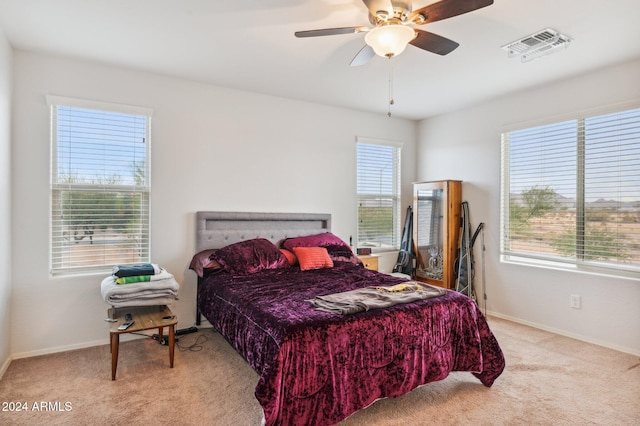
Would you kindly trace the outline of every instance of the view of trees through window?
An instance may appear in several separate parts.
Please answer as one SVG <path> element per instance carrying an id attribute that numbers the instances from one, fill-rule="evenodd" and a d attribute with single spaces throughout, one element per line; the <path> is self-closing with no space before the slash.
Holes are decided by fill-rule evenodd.
<path id="1" fill-rule="evenodd" d="M 89 245 L 94 243 L 93 236 L 110 230 L 115 233 L 121 233 L 125 239 L 131 236 L 135 239 L 143 224 L 140 214 L 144 198 L 139 193 L 131 192 L 92 191 L 79 190 L 61 190 L 60 195 L 61 216 L 64 229 L 63 233 L 66 240 L 77 244 L 87 238 Z M 95 185 L 103 187 L 122 184 L 122 179 L 118 176 L 113 176 L 108 179 L 100 179 L 89 182 L 84 182 L 76 176 L 67 176 L 60 179 L 60 183 L 69 187 L 84 184 Z M 131 166 L 132 172 L 137 185 L 143 186 L 145 181 L 145 171 L 144 164 L 133 162 Z"/>
<path id="2" fill-rule="evenodd" d="M 358 208 L 359 234 L 359 247 L 394 247 L 394 232 L 395 228 L 394 217 L 394 213 L 395 209 L 390 200 L 386 199 L 380 199 L 376 200 L 370 199 L 360 201 Z"/>
<path id="3" fill-rule="evenodd" d="M 585 208 L 584 223 L 581 227 L 574 200 L 568 200 L 557 193 L 551 188 L 534 186 L 525 190 L 518 196 L 513 196 L 510 200 L 509 213 L 509 226 L 511 250 L 535 253 L 542 252 L 563 257 L 588 261 L 610 261 L 640 264 L 640 202 L 632 202 L 622 206 L 615 202 L 602 200 L 590 204 Z"/>
<path id="4" fill-rule="evenodd" d="M 502 255 L 525 257 L 601 268 L 640 272 L 640 108 L 582 118 L 514 131 L 503 134 L 502 157 Z"/>
<path id="5" fill-rule="evenodd" d="M 368 143 L 358 142 L 357 147 L 357 182 L 358 222 L 357 247 L 372 247 L 395 248 L 399 247 L 400 189 L 400 147 L 374 143 Z"/>
<path id="6" fill-rule="evenodd" d="M 52 179 L 52 244 L 51 263 L 53 272 L 83 271 L 109 268 L 114 265 L 147 262 L 149 257 L 148 116 L 57 105 L 54 109 L 54 141 Z"/>

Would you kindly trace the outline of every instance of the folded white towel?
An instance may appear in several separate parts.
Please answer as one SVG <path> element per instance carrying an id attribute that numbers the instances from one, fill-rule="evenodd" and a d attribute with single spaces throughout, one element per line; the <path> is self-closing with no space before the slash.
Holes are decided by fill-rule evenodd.
<path id="1" fill-rule="evenodd" d="M 173 296 L 171 297 L 163 297 L 141 298 L 133 298 L 122 301 L 118 300 L 113 302 L 108 302 L 109 305 L 117 308 L 121 307 L 140 306 L 153 306 L 170 305 L 174 303 L 178 298 Z"/>
<path id="2" fill-rule="evenodd" d="M 101 284 L 101 292 L 104 299 L 107 303 L 116 306 L 123 306 L 122 303 L 127 303 L 127 306 L 133 306 L 132 302 L 141 302 L 159 298 L 172 302 L 176 298 L 179 289 L 179 285 L 172 275 L 163 269 L 159 275 L 164 275 L 164 278 L 152 281 L 120 285 L 116 284 L 116 277 L 110 276 L 104 278 Z M 144 305 L 151 304 L 167 304 L 165 303 L 144 303 Z"/>

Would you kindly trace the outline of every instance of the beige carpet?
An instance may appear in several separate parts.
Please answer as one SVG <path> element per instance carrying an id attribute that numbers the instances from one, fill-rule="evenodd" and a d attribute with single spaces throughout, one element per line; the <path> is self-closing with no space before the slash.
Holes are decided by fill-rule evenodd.
<path id="1" fill-rule="evenodd" d="M 179 345 L 184 348 L 200 341 L 202 350 L 176 351 L 175 369 L 168 369 L 168 349 L 149 339 L 121 343 L 117 381 L 110 381 L 110 347 L 104 346 L 13 361 L 0 382 L 0 396 L 6 410 L 11 402 L 27 402 L 28 412 L 0 411 L 1 425 L 204 425 L 260 425 L 261 410 L 252 393 L 258 377 L 218 334 L 206 329 L 197 333 L 181 336 Z M 382 400 L 348 418 L 341 425 L 562 425 L 640 425 L 640 361 L 637 357 L 581 342 L 492 317 L 489 322 L 501 345 L 507 361 L 506 370 L 491 388 L 486 388 L 469 373 L 454 373 L 443 381 L 423 386 L 400 398 Z M 32 406 L 42 407 L 56 411 L 34 411 Z"/>

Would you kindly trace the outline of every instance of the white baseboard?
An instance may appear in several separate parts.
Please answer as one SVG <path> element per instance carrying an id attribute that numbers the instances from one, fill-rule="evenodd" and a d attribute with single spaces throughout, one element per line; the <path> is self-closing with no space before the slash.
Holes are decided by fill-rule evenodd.
<path id="1" fill-rule="evenodd" d="M 507 315 L 492 311 L 487 311 L 486 315 L 490 317 L 492 316 L 546 331 L 567 337 L 626 353 L 636 356 L 640 356 L 640 351 L 627 347 L 615 345 L 580 335 L 571 333 L 561 330 Z M 86 348 L 95 346 L 106 345 L 110 343 L 109 338 L 71 345 L 48 348 L 34 351 L 25 352 L 14 354 L 7 359 L 0 369 L 0 380 L 10 364 L 12 360 L 50 354 Z M 132 340 L 145 337 L 137 335 L 123 335 L 123 340 Z M 198 328 L 208 328 L 212 327 L 208 324 L 201 324 Z"/>
<path id="2" fill-rule="evenodd" d="M 53 347 L 32 351 L 24 352 L 13 354 L 12 359 L 19 359 L 50 354 L 68 351 L 90 347 L 102 345 L 109 344 L 109 339 L 103 339 L 89 342 L 85 342 L 78 344 L 63 346 Z"/>
<path id="3" fill-rule="evenodd" d="M 13 354 L 11 359 L 18 359 L 63 352 L 97 346 L 106 345 L 110 344 L 109 338 L 102 339 L 70 345 L 46 348 L 38 350 Z M 127 342 L 125 341 L 140 339 L 145 337 L 138 334 L 123 334 L 120 338 L 120 342 Z"/>
<path id="4" fill-rule="evenodd" d="M 9 356 L 5 361 L 1 368 L 0 369 L 0 378 L 1 380 L 4 375 L 4 374 L 8 368 L 13 358 L 12 356 Z"/>
<path id="5" fill-rule="evenodd" d="M 109 338 L 102 339 L 70 345 L 46 348 L 38 350 L 13 354 L 7 362 L 4 368 L 6 369 L 12 360 L 32 357 L 37 356 L 69 351 L 74 350 L 97 346 L 106 345 L 110 344 Z M 147 337 L 140 334 L 122 334 L 120 337 L 120 342 L 123 342 L 140 339 L 149 338 L 151 334 Z M 213 327 L 208 322 L 197 327 L 200 329 L 208 329 Z M 1 374 L 5 370 L 0 370 Z"/>
<path id="6" fill-rule="evenodd" d="M 507 315 L 491 311 L 487 311 L 487 316 L 492 316 L 528 326 L 546 331 L 592 344 L 600 346 L 636 356 L 640 356 L 640 351 L 628 347 L 613 345 L 610 343 L 601 341 L 555 328 L 546 326 Z"/>

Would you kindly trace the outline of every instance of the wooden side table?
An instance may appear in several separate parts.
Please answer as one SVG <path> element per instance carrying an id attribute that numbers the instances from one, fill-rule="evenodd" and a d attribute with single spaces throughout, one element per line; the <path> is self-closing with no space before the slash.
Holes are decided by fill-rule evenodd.
<path id="1" fill-rule="evenodd" d="M 372 254 L 368 255 L 358 255 L 359 259 L 363 262 L 365 268 L 376 271 L 378 271 L 378 255 Z"/>
<path id="2" fill-rule="evenodd" d="M 121 334 L 136 332 L 157 328 L 160 342 L 163 338 L 163 330 L 165 326 L 169 328 L 168 342 L 170 363 L 170 368 L 173 368 L 174 360 L 175 334 L 175 326 L 178 320 L 168 307 L 164 306 L 132 307 L 118 308 L 116 315 L 117 321 L 110 326 L 110 346 L 112 358 L 112 380 L 115 380 L 118 359 L 119 345 L 119 338 Z M 125 314 L 131 313 L 134 324 L 125 330 L 118 330 L 118 327 L 125 322 Z M 171 319 L 162 319 L 165 317 L 171 317 Z"/>

